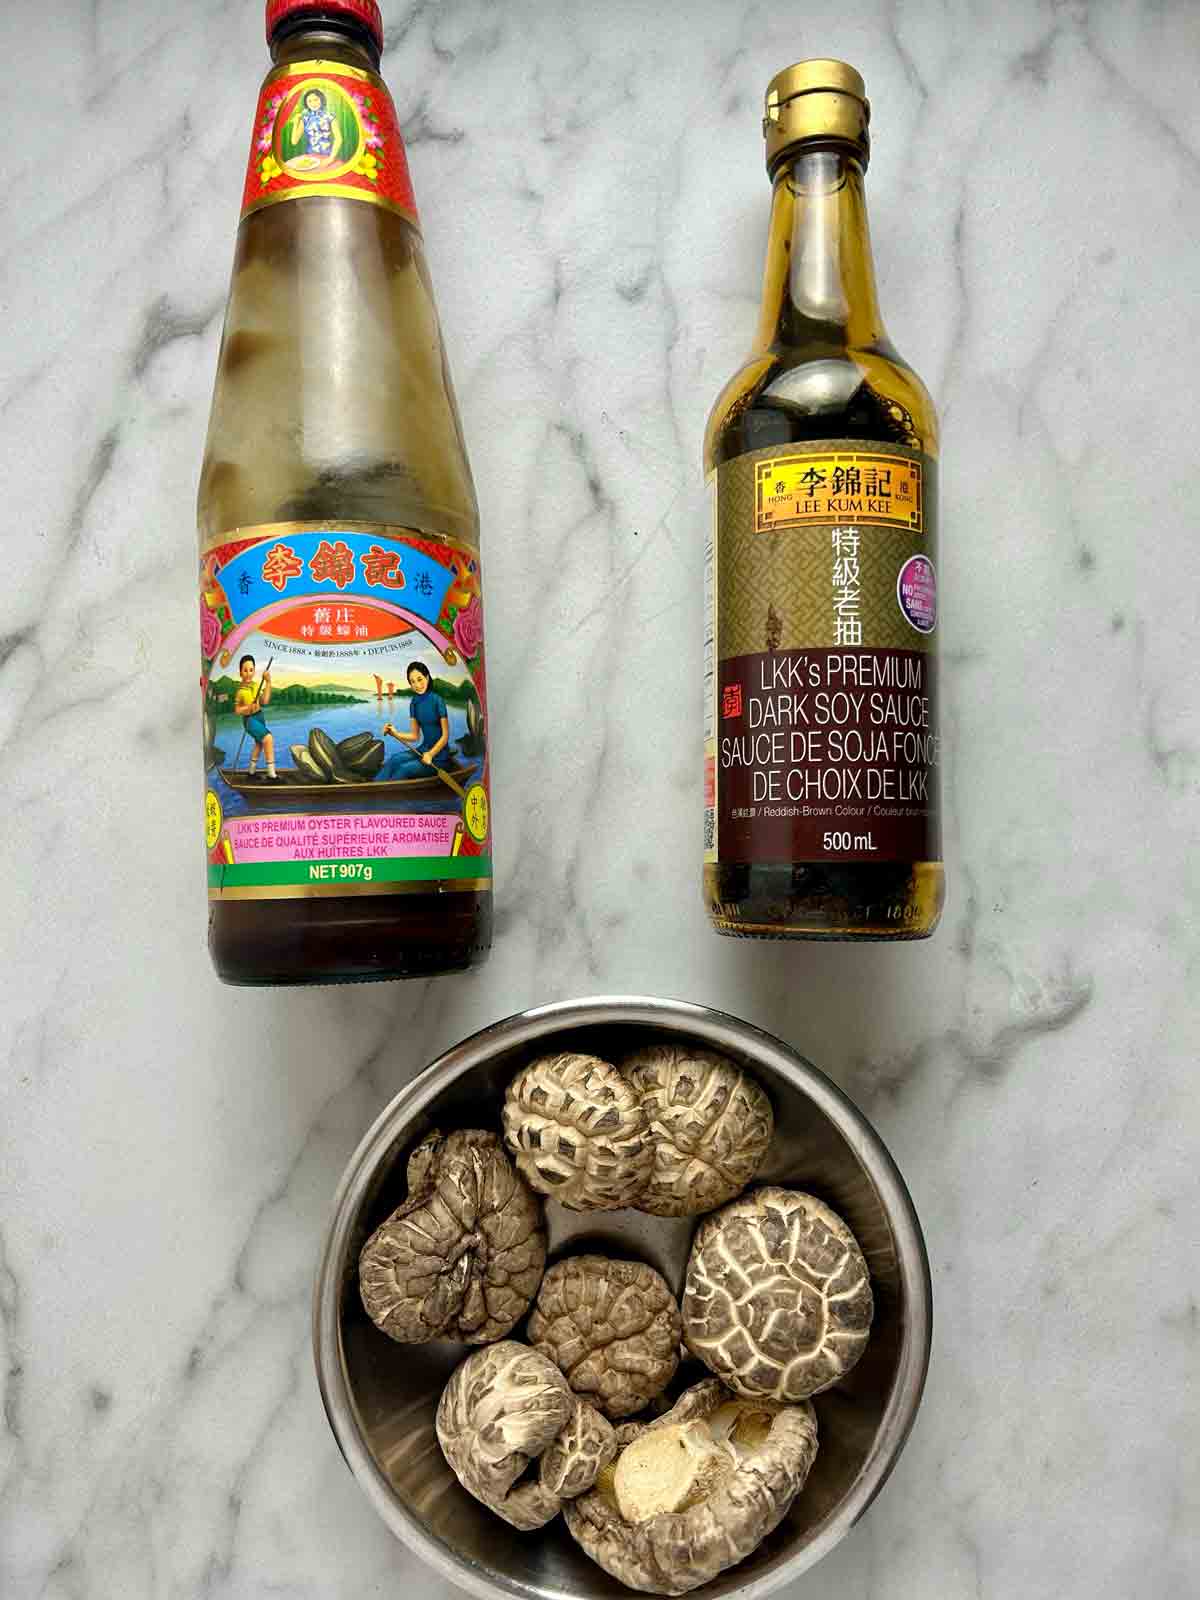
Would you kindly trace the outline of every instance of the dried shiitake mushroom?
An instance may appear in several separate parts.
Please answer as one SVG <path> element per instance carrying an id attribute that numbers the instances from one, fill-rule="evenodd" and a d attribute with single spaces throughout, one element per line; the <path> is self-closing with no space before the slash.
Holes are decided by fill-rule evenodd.
<path id="1" fill-rule="evenodd" d="M 572 1389 L 613 1419 L 636 1413 L 667 1387 L 678 1365 L 681 1331 L 680 1313 L 668 1285 L 658 1272 L 644 1263 L 584 1255 L 561 1261 L 546 1271 L 528 1327 L 529 1341 L 564 1373 Z"/>
<path id="2" fill-rule="evenodd" d="M 766 1186 L 734 1202 L 701 1223 L 693 1243 L 682 1304 L 684 1339 L 690 1351 L 737 1393 L 794 1402 L 827 1389 L 854 1367 L 868 1343 L 874 1302 L 865 1258 L 849 1227 L 830 1208 L 810 1194 Z"/>
<path id="3" fill-rule="evenodd" d="M 576 1211 L 617 1209 L 635 1204 L 649 1175 L 652 1158 L 645 1117 L 637 1095 L 615 1067 L 592 1055 L 566 1053 L 539 1058 L 519 1072 L 507 1089 L 503 1114 L 506 1141 L 525 1179 L 536 1189 Z"/>
<path id="4" fill-rule="evenodd" d="M 711 1212 L 741 1192 L 759 1169 L 773 1138 L 773 1116 L 770 1102 L 761 1087 L 735 1063 L 716 1052 L 663 1041 L 638 1050 L 621 1063 L 623 1072 L 638 1094 L 649 1125 L 653 1162 L 649 1181 L 636 1202 L 639 1209 L 658 1216 L 673 1217 Z"/>
<path id="5" fill-rule="evenodd" d="M 360 1255 L 360 1289 L 365 1309 L 379 1328 L 400 1343 L 417 1343 L 444 1337 L 485 1344 L 503 1337 L 525 1313 L 540 1283 L 546 1255 L 546 1234 L 540 1202 L 519 1175 L 496 1133 L 468 1129 L 445 1136 L 434 1132 L 415 1149 L 408 1163 L 408 1197 L 369 1238 Z"/>
<path id="6" fill-rule="evenodd" d="M 771 1402 L 741 1400 L 712 1378 L 688 1390 L 668 1414 L 646 1426 L 627 1424 L 616 1430 L 622 1448 L 614 1469 L 600 1475 L 594 1489 L 563 1507 L 569 1531 L 589 1556 L 626 1586 L 645 1592 L 676 1595 L 691 1591 L 747 1557 L 780 1522 L 805 1483 L 817 1451 L 817 1424 L 811 1404 L 782 1407 Z"/>
<path id="7" fill-rule="evenodd" d="M 436 1419 L 437 1437 L 447 1461 L 465 1489 L 522 1532 L 541 1527 L 561 1511 L 564 1501 L 590 1489 L 618 1450 L 614 1429 L 591 1406 L 577 1399 L 554 1364 L 525 1345 L 507 1340 L 472 1353 L 453 1373 L 440 1399 Z M 537 1475 L 525 1475 L 535 1460 Z"/>
<path id="8" fill-rule="evenodd" d="M 563 1500 L 574 1498 L 592 1487 L 601 1471 L 615 1458 L 618 1448 L 615 1430 L 593 1405 L 576 1397 L 573 1412 L 564 1429 L 539 1459 L 539 1480 L 547 1491 Z"/>

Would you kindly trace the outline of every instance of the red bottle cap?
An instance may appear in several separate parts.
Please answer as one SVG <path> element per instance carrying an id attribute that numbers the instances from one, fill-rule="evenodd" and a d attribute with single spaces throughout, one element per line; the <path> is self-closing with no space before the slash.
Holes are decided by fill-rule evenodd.
<path id="1" fill-rule="evenodd" d="M 276 29 L 286 17 L 304 12 L 322 15 L 352 17 L 364 24 L 371 33 L 381 50 L 383 46 L 383 23 L 380 9 L 375 0 L 266 0 L 266 35 L 269 43 Z"/>

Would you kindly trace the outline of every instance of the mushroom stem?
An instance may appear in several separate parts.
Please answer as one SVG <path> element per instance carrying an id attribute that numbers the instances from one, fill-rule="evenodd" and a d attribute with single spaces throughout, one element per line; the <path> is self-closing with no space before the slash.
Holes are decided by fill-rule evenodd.
<path id="1" fill-rule="evenodd" d="M 732 1453 L 715 1442 L 704 1423 L 698 1421 L 648 1430 L 624 1450 L 618 1459 L 613 1484 L 619 1511 L 626 1522 L 641 1523 L 663 1513 L 679 1513 L 704 1500 L 735 1470 Z"/>
<path id="2" fill-rule="evenodd" d="M 747 1557 L 780 1522 L 803 1487 L 817 1451 L 817 1421 L 810 1403 L 784 1407 L 739 1399 L 713 1379 L 689 1389 L 665 1417 L 647 1425 L 630 1424 L 617 1431 L 622 1450 L 609 1483 L 607 1470 L 601 1472 L 592 1491 L 563 1505 L 570 1534 L 599 1565 L 627 1587 L 651 1593 L 678 1595 L 690 1592 Z"/>

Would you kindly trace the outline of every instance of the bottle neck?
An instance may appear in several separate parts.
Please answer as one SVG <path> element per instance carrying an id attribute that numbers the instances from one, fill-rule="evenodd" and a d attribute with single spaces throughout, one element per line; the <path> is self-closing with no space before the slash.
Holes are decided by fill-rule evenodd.
<path id="1" fill-rule="evenodd" d="M 330 60 L 375 73 L 380 71 L 380 52 L 370 32 L 352 20 L 326 19 L 319 21 L 297 19 L 289 26 L 287 21 L 277 29 L 271 41 L 271 59 L 276 66 L 307 60 Z"/>
<path id="2" fill-rule="evenodd" d="M 800 147 L 776 172 L 760 321 L 754 350 L 761 352 L 815 345 L 862 348 L 879 345 L 887 339 L 878 306 L 866 210 L 862 164 L 850 149 Z"/>

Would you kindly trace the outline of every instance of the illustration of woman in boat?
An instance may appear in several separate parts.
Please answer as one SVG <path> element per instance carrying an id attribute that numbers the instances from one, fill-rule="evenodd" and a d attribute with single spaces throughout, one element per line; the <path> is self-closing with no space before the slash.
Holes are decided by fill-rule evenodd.
<path id="1" fill-rule="evenodd" d="M 377 776 L 381 780 L 410 778 L 419 774 L 420 766 L 446 768 L 450 733 L 449 715 L 444 698 L 433 689 L 430 671 L 423 662 L 414 661 L 407 668 L 407 680 L 412 693 L 410 704 L 411 723 L 408 731 L 400 731 L 389 721 L 384 725 L 383 732 L 408 748 L 389 756 Z"/>
<path id="2" fill-rule="evenodd" d="M 342 134 L 337 120 L 330 112 L 324 92 L 312 87 L 304 94 L 291 119 L 288 129 L 288 136 L 293 145 L 303 144 L 303 151 L 283 163 L 286 168 L 298 171 L 310 171 L 331 166 L 336 163 L 342 144 Z"/>

